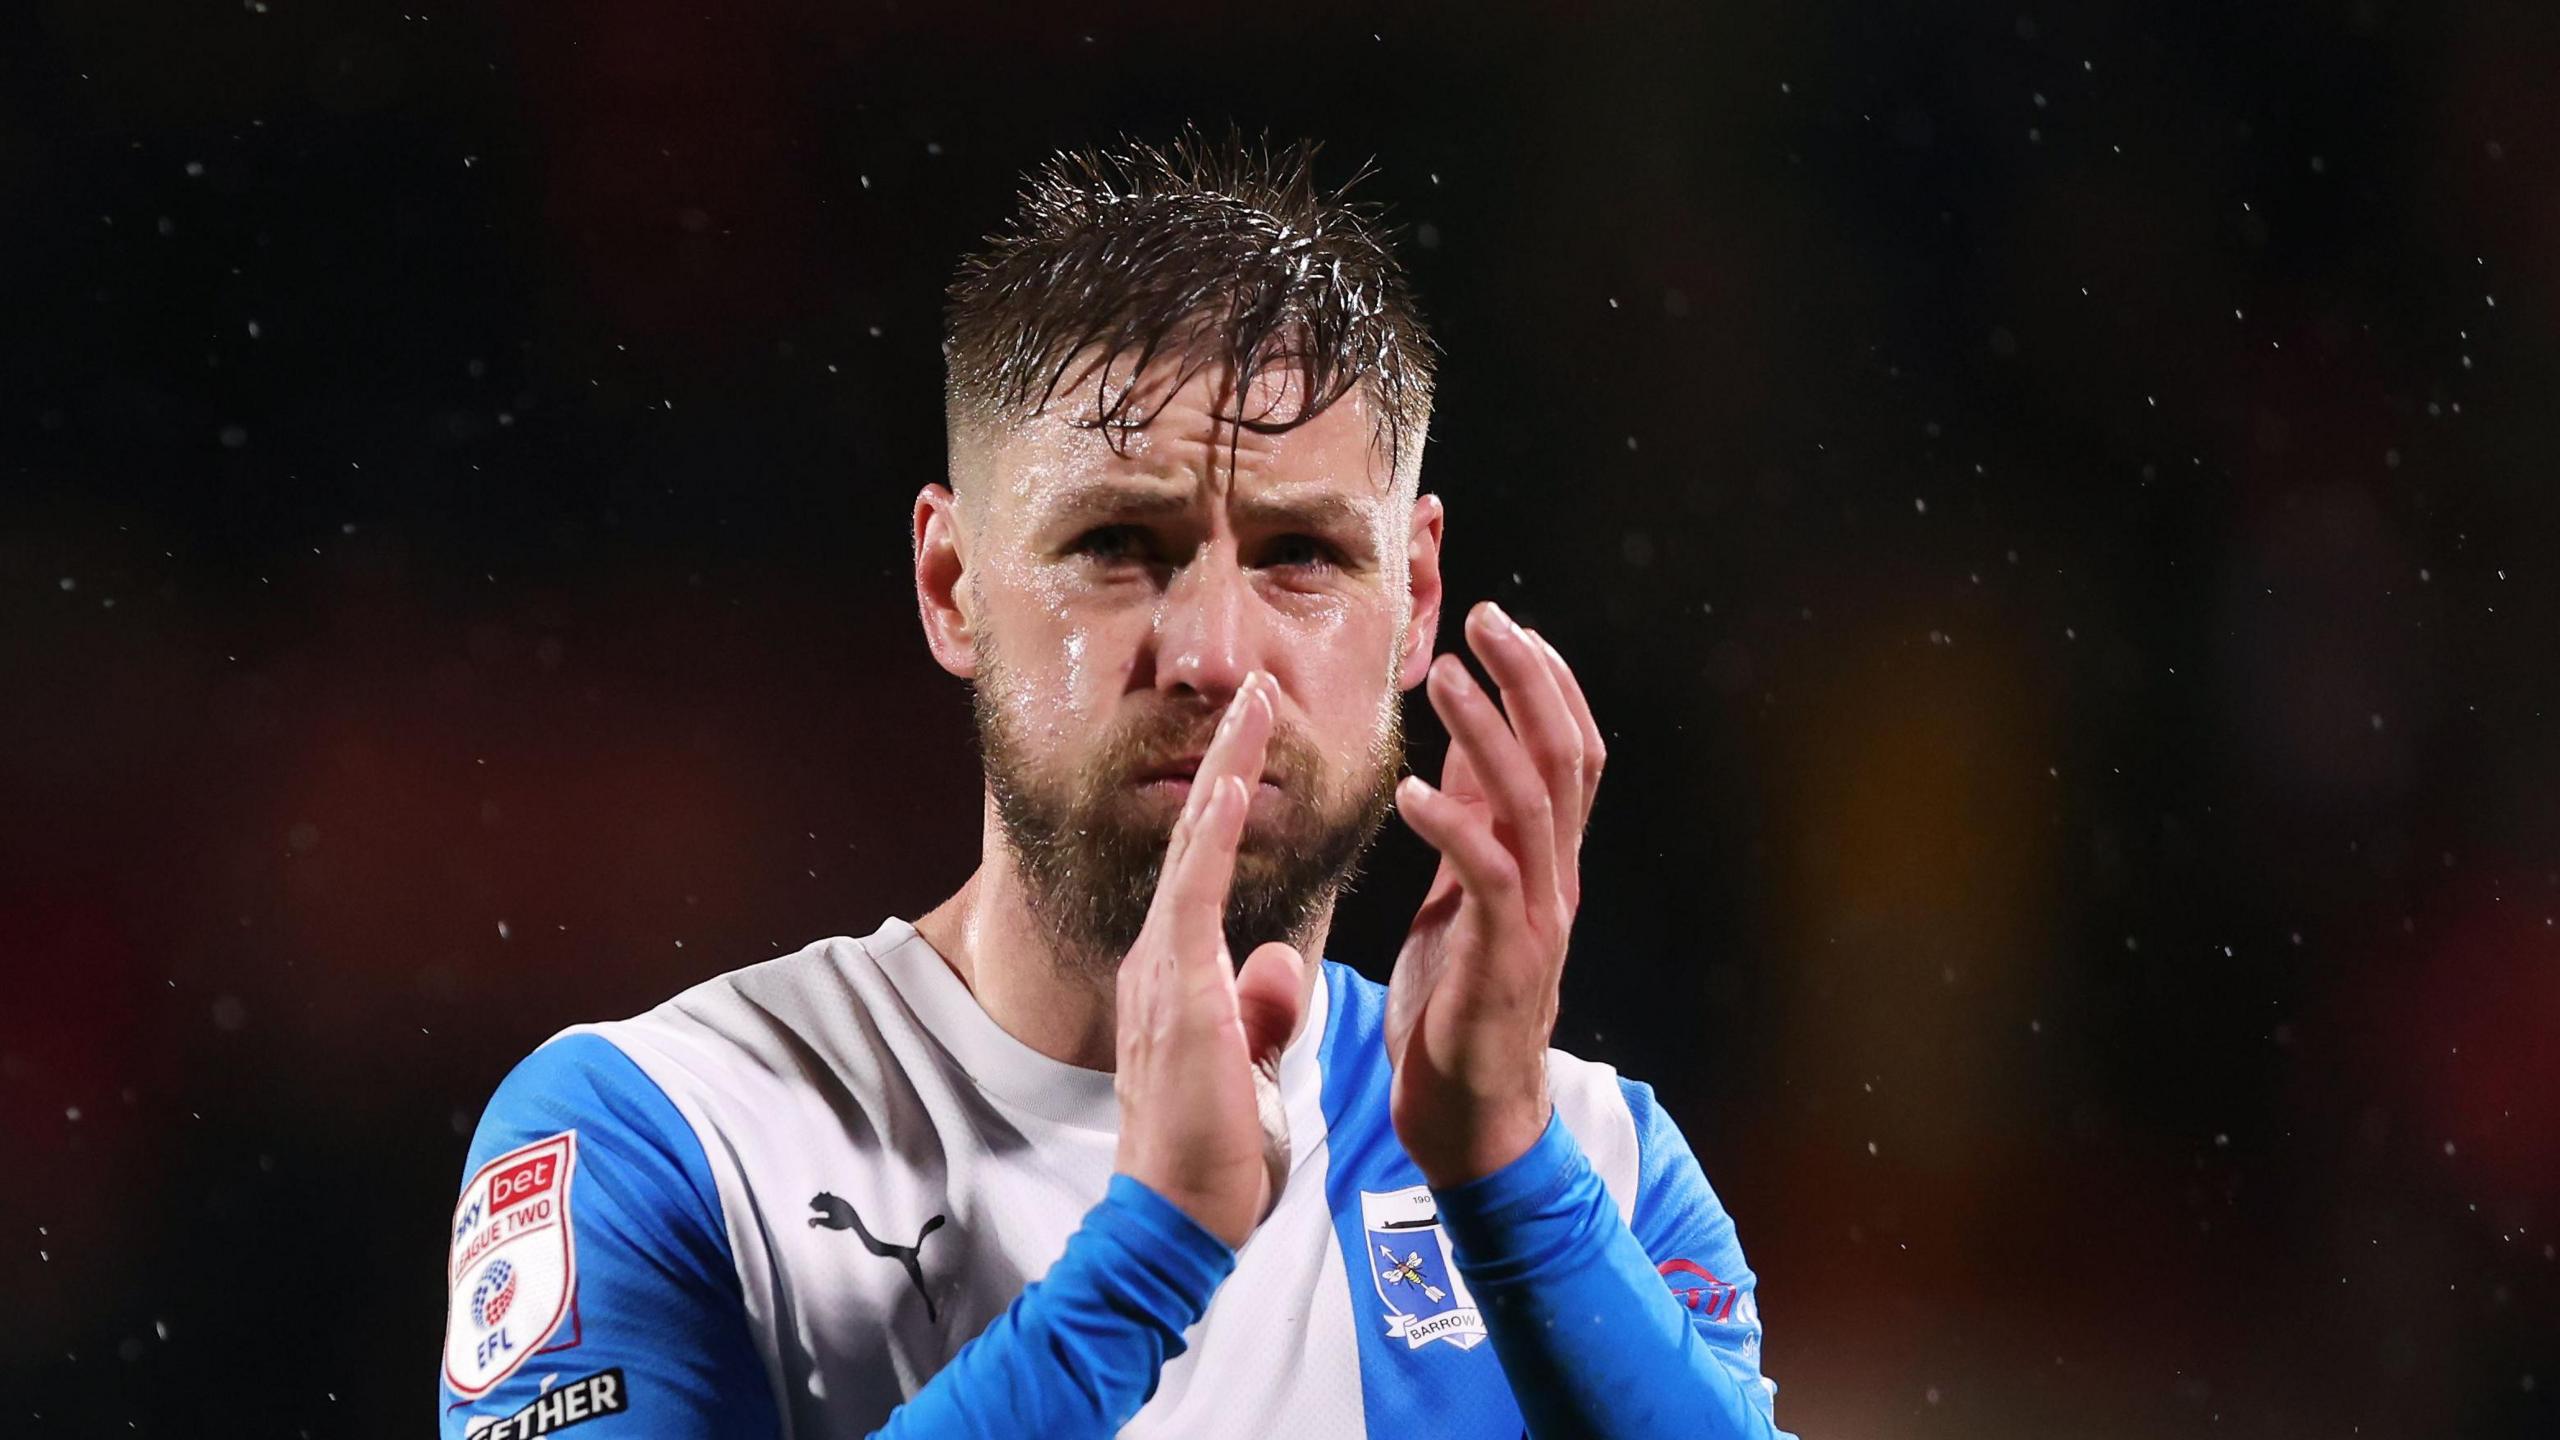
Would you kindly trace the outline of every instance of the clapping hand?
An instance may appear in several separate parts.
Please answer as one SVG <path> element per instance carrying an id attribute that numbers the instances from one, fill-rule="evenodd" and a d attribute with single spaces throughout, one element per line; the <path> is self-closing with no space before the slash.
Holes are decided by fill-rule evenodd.
<path id="1" fill-rule="evenodd" d="M 1466 620 L 1467 642 L 1500 689 L 1499 707 L 1453 654 L 1435 658 L 1425 686 L 1452 740 L 1438 788 L 1410 775 L 1397 788 L 1398 813 L 1442 858 L 1397 959 L 1391 981 L 1384 1034 L 1394 1074 L 1390 1114 L 1398 1136 L 1431 1185 L 1445 1187 L 1489 1175 L 1526 1152 L 1544 1132 L 1552 1113 L 1544 1063 L 1556 1020 L 1569 932 L 1580 900 L 1578 853 L 1605 757 L 1604 745 L 1578 682 L 1555 648 L 1485 601 Z"/>

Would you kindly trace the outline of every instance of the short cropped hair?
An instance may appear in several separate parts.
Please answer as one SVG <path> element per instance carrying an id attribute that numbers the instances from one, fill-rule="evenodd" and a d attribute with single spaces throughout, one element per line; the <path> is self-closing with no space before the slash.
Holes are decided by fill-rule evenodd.
<path id="1" fill-rule="evenodd" d="M 1128 139 L 1111 148 L 1059 152 L 1029 175 L 1010 223 L 963 260 L 949 292 L 945 331 L 947 421 L 954 445 L 975 426 L 1010 427 L 1059 399 L 1079 356 L 1100 352 L 1077 374 L 1094 376 L 1094 405 L 1074 422 L 1102 430 L 1115 449 L 1150 416 L 1131 407 L 1134 377 L 1165 353 L 1178 360 L 1177 385 L 1208 364 L 1232 366 L 1238 426 L 1266 433 L 1293 429 L 1364 384 L 1393 476 L 1416 474 L 1431 405 L 1435 348 L 1375 206 L 1345 198 L 1371 167 L 1331 192 L 1319 191 L 1311 173 L 1317 142 L 1249 145 L 1236 130 L 1216 143 L 1187 126 L 1168 149 Z M 1295 405 L 1242 414 L 1253 380 L 1273 366 L 1295 367 Z"/>

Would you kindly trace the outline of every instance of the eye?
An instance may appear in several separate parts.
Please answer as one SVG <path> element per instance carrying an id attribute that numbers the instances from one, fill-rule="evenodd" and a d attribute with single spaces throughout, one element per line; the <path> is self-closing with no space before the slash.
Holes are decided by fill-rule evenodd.
<path id="1" fill-rule="evenodd" d="M 1304 534 L 1287 534 L 1275 538 L 1265 550 L 1263 564 L 1285 568 L 1308 567 L 1328 567 L 1337 563 L 1339 557 L 1334 547 L 1317 537 Z"/>
<path id="2" fill-rule="evenodd" d="M 1069 553 L 1084 555 L 1103 563 L 1113 563 L 1138 558 L 1139 534 L 1135 526 L 1119 524 L 1096 527 L 1077 537 L 1069 546 Z"/>

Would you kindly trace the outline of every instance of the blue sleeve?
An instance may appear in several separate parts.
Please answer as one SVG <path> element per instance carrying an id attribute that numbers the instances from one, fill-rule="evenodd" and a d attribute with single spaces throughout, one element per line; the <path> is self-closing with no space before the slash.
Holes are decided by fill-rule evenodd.
<path id="1" fill-rule="evenodd" d="M 1640 1083 L 1621 1082 L 1639 1137 L 1639 1170 L 1633 1227 L 1621 1220 L 1609 1193 L 1557 1113 L 1529 1152 L 1491 1175 L 1434 1193 L 1458 1266 L 1478 1301 L 1503 1371 L 1533 1437 L 1774 1437 L 1773 1386 L 1759 1376 L 1759 1327 L 1751 1279 L 1726 1218 L 1682 1137 Z"/>
<path id="2" fill-rule="evenodd" d="M 1186 1349 L 1183 1333 L 1204 1314 L 1215 1288 L 1234 1269 L 1234 1250 L 1139 1181 L 1116 1173 L 1057 1261 L 875 1433 L 884 1440 L 1037 1436 L 1057 1440 L 1114 1436 L 1155 1392 L 1163 1364 Z"/>
<path id="3" fill-rule="evenodd" d="M 440 1385 L 440 1434 L 447 1440 L 522 1440 L 577 1424 L 577 1440 L 623 1437 L 774 1437 L 781 1433 L 768 1373 L 752 1342 L 721 1208 L 699 1138 L 666 1096 L 620 1049 L 597 1035 L 558 1038 L 530 1055 L 502 1082 L 480 1120 L 470 1151 L 448 1259 L 447 1335 Z"/>

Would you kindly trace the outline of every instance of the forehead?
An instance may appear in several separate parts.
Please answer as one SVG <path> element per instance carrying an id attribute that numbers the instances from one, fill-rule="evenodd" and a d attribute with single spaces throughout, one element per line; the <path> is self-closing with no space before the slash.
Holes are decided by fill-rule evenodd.
<path id="1" fill-rule="evenodd" d="M 1280 491 L 1302 496 L 1330 494 L 1339 505 L 1365 513 L 1380 509 L 1392 491 L 1393 473 L 1376 424 L 1378 413 L 1365 385 L 1355 386 L 1319 413 L 1280 430 L 1260 430 L 1236 420 L 1275 422 L 1292 420 L 1302 404 L 1301 371 L 1283 362 L 1258 371 L 1238 396 L 1231 367 L 1159 357 L 1132 383 L 1124 363 L 1115 370 L 1088 359 L 1069 369 L 1049 405 L 988 437 L 975 478 L 995 505 L 1036 524 L 1043 513 L 1091 501 L 1097 490 L 1157 495 L 1244 495 Z M 1109 429 L 1093 422 L 1125 394 L 1124 419 L 1142 423 Z"/>

